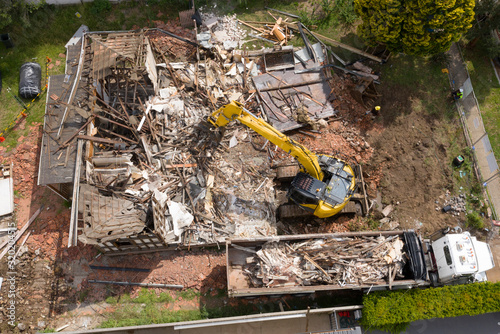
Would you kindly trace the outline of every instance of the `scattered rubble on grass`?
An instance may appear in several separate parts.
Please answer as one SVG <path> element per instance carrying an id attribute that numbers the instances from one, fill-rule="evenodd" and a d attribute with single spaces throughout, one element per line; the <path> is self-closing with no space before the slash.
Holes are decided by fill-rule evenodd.
<path id="1" fill-rule="evenodd" d="M 79 259 L 75 267 L 80 267 L 88 277 L 89 268 L 81 258 L 98 265 L 102 259 L 116 259 L 106 265 L 121 266 L 124 260 L 137 265 L 142 264 L 152 269 L 152 273 L 147 277 L 148 281 L 162 283 L 166 282 L 180 283 L 192 288 L 212 291 L 212 295 L 225 287 L 224 259 L 218 252 L 210 251 L 213 255 L 207 255 L 207 259 L 196 252 L 181 252 L 163 259 L 149 263 L 151 257 L 142 256 L 112 257 L 97 256 L 97 250 L 92 247 L 85 247 L 81 245 L 67 249 L 70 211 L 66 208 L 52 205 L 60 198 L 46 196 L 50 191 L 39 191 L 42 187 L 36 188 L 36 167 L 34 163 L 39 149 L 37 144 L 41 135 L 41 127 L 36 124 L 30 130 L 27 138 L 21 137 L 19 146 L 8 153 L 4 147 L 0 147 L 0 162 L 7 163 L 14 161 L 16 194 L 15 199 L 17 220 L 20 228 L 30 216 L 30 204 L 33 199 L 46 201 L 49 205 L 34 225 L 34 229 L 23 248 L 30 247 L 27 255 L 33 258 L 33 263 L 38 263 L 35 272 L 59 275 L 59 268 L 46 261 L 56 259 L 64 264 L 70 264 L 75 259 Z M 224 135 L 222 145 L 213 151 L 213 156 L 206 155 L 205 165 L 213 167 L 214 173 L 206 177 L 206 190 L 205 199 L 217 197 L 222 204 L 218 210 L 225 210 L 232 205 L 234 212 L 230 216 L 232 220 L 241 220 L 242 208 L 241 203 L 247 203 L 255 197 L 260 196 L 260 192 L 253 193 L 255 189 L 267 189 L 268 194 L 262 194 L 258 204 L 273 204 L 269 195 L 273 193 L 272 170 L 268 168 L 285 162 L 289 158 L 286 153 L 275 150 L 261 138 L 238 126 L 230 126 Z M 331 103 L 334 109 L 343 111 L 341 118 L 334 116 L 326 118 L 327 127 L 314 132 L 306 126 L 295 133 L 293 137 L 314 151 L 328 151 L 337 150 L 360 162 L 366 162 L 374 151 L 358 132 L 358 129 L 365 129 L 371 119 L 353 98 L 349 91 L 356 87 L 356 79 L 349 72 L 336 72 L 333 79 L 328 82 L 336 96 Z M 47 289 L 41 289 L 32 282 L 40 281 L 40 277 L 28 275 L 19 288 L 22 301 L 27 304 L 23 312 L 29 312 L 30 316 L 54 314 L 58 306 L 70 307 L 61 295 L 56 295 L 55 300 L 47 300 L 44 296 L 52 294 L 51 287 L 58 286 L 59 292 L 74 296 L 74 291 L 59 284 L 53 284 L 53 279 L 46 281 Z M 165 54 L 180 77 L 192 75 L 191 69 L 175 63 L 191 63 L 196 55 L 196 47 L 155 30 L 148 32 L 153 44 Z M 307 233 L 345 232 L 347 224 L 343 216 L 332 223 L 325 220 L 301 222 L 283 227 L 292 234 Z M 228 94 L 223 97 L 216 97 L 215 106 L 211 101 L 219 91 L 212 90 L 210 95 L 201 88 L 195 94 L 188 81 L 183 89 L 178 90 L 174 83 L 169 86 L 180 92 L 186 92 L 189 97 L 198 94 L 207 107 L 204 112 L 211 112 L 226 101 Z M 85 280 L 81 281 L 81 277 L 73 277 L 78 270 L 70 266 L 65 278 L 70 282 L 75 282 L 74 287 L 84 292 L 90 291 L 90 300 L 103 300 L 108 292 L 103 287 L 90 289 Z M 141 143 L 136 153 L 125 152 L 119 148 L 115 151 L 119 156 L 133 155 L 131 161 L 136 168 L 149 173 L 150 169 L 144 165 L 147 158 L 136 158 L 145 153 Z M 229 63 L 235 55 L 239 58 L 239 52 L 228 51 L 224 49 L 224 45 L 219 45 L 217 51 L 207 57 L 207 62 L 214 61 L 220 69 L 221 61 L 218 56 Z M 170 23 L 158 22 L 156 27 L 194 41 L 194 32 Z M 141 233 L 150 233 L 152 227 L 159 233 L 151 219 L 155 192 L 151 191 L 152 196 L 145 203 L 144 208 L 148 208 L 146 215 L 146 226 Z M 137 276 L 131 275 L 125 279 L 122 272 L 98 273 L 94 271 L 88 278 L 95 278 L 117 280 L 136 280 Z M 382 166 L 378 166 L 378 174 L 370 170 L 369 185 L 374 194 L 381 175 Z M 125 184 L 125 179 L 115 180 L 104 173 L 100 172 L 98 182 L 105 186 L 104 179 L 112 183 L 113 192 L 120 183 Z M 93 147 L 99 152 L 97 156 L 105 156 L 106 143 L 96 143 Z M 198 167 L 178 167 L 180 171 L 198 179 L 197 174 L 190 169 Z M 99 138 L 124 141 L 109 134 L 98 133 L 95 141 Z M 170 171 L 176 176 L 177 188 L 184 189 L 178 172 L 174 168 Z M 39 312 L 35 312 L 33 304 L 44 301 L 46 307 Z M 67 66 L 76 73 L 78 64 L 69 58 Z M 134 240 L 131 238 L 110 240 L 121 246 L 127 240 Z M 244 101 L 250 95 L 235 88 L 235 96 L 241 93 Z M 198 69 L 202 71 L 205 58 L 202 52 Z M 238 66 L 228 69 L 238 78 L 239 71 Z M 203 229 L 212 229 L 212 221 L 203 219 L 201 223 L 209 222 Z M 193 274 L 192 268 L 205 268 L 202 274 Z M 144 111 L 137 103 L 137 114 L 132 116 L 142 116 Z M 253 71 L 263 66 L 258 61 L 254 61 Z M 109 121 L 122 121 L 115 117 L 105 114 Z M 254 147 L 263 148 L 268 152 L 255 153 Z M 265 226 L 256 233 L 264 236 L 267 227 Z M 248 183 L 255 183 L 256 187 L 247 190 Z M 191 215 L 187 192 L 183 191 Z M 39 203 L 31 204 L 31 211 L 36 210 Z M 213 275 L 211 266 L 215 266 L 217 275 Z M 62 155 L 63 163 L 65 155 L 59 151 L 55 157 Z M 188 129 L 173 128 L 180 133 Z M 150 179 L 146 179 L 140 186 L 150 183 Z M 265 109 L 261 115 L 266 116 L 270 111 Z M 259 111 L 267 107 L 261 102 Z M 435 207 L 441 211 L 443 202 Z M 27 274 L 25 267 L 20 267 L 23 271 L 23 276 Z M 240 225 L 243 231 L 241 235 L 245 235 L 244 225 Z M 54 104 L 56 100 L 49 99 L 48 103 Z M 226 185 L 215 190 L 220 183 Z M 174 140 L 173 145 L 183 145 Z M 123 168 L 121 164 L 111 169 Z M 248 102 L 258 105 L 251 98 Z M 222 227 L 214 223 L 214 229 Z M 59 103 L 58 107 L 64 108 L 64 104 Z M 66 58 L 65 54 L 60 54 L 60 58 Z M 53 173 L 55 168 L 51 168 L 48 172 Z M 171 79 L 168 72 L 165 79 Z M 26 324 L 26 318 L 19 318 Z M 112 158 L 116 159 L 117 154 L 112 154 Z M 102 131 L 111 129 L 105 126 Z M 144 134 L 151 135 L 148 129 Z M 137 293 L 138 289 L 133 290 L 132 294 Z M 351 127 L 356 124 L 355 132 Z M 134 205 L 139 203 L 133 198 Z M 184 164 L 181 158 L 178 164 Z M 248 42 L 242 46 L 250 46 Z M 176 92 L 172 88 L 172 96 Z M 115 102 L 115 110 L 116 106 L 121 102 Z M 154 160 L 159 158 L 153 154 Z M 205 157 L 195 157 L 200 160 Z M 126 196 L 127 201 L 132 197 Z M 21 123 L 20 128 L 26 126 Z M 106 119 L 101 119 L 104 124 Z"/>
<path id="2" fill-rule="evenodd" d="M 444 213 L 448 213 L 454 216 L 459 216 L 464 213 L 466 213 L 466 194 L 461 194 L 458 196 L 452 196 L 448 190 L 445 196 L 441 196 L 444 201 L 441 205 L 439 200 L 436 200 L 436 204 L 441 206 L 436 206 L 436 211 L 441 211 Z"/>

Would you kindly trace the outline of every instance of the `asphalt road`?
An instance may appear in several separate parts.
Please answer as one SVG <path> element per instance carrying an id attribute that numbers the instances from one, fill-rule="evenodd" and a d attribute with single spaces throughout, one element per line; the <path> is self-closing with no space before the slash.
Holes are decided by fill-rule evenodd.
<path id="1" fill-rule="evenodd" d="M 500 334 L 500 312 L 496 313 L 489 313 L 471 317 L 472 316 L 464 316 L 452 318 L 448 318 L 424 320 L 413 322 L 405 332 L 399 334 L 446 334 L 450 333 L 457 334 Z M 370 334 L 386 334 L 386 332 L 376 331 L 369 331 L 363 330 L 363 333 Z"/>

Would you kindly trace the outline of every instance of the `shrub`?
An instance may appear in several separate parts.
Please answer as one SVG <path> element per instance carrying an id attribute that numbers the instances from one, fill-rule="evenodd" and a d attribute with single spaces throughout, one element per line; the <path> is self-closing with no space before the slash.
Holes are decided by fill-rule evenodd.
<path id="1" fill-rule="evenodd" d="M 345 28 L 349 28 L 353 26 L 357 18 L 356 13 L 354 9 L 354 2 L 350 0 L 338 0 L 334 2 L 335 4 L 333 10 L 335 11 L 339 21 Z"/>
<path id="2" fill-rule="evenodd" d="M 198 296 L 200 296 L 200 293 L 192 289 L 186 289 L 188 290 L 183 290 L 177 294 L 185 300 L 192 300 Z"/>
<path id="3" fill-rule="evenodd" d="M 104 14 L 110 11 L 112 7 L 110 1 L 108 0 L 94 0 L 91 7 L 91 13 L 95 15 Z"/>
<path id="4" fill-rule="evenodd" d="M 475 315 L 500 311 L 500 283 L 485 282 L 464 285 L 448 286 L 438 288 L 418 289 L 402 291 L 393 291 L 373 292 L 363 297 L 363 306 L 364 304 L 362 323 L 367 328 L 387 329 L 395 328 L 417 320 L 436 318 L 453 317 L 465 315 Z"/>
<path id="5" fill-rule="evenodd" d="M 477 211 L 472 211 L 472 212 L 467 214 L 466 217 L 466 227 L 471 227 L 476 229 L 480 229 L 484 228 L 484 222 L 482 218 Z"/>
<path id="6" fill-rule="evenodd" d="M 142 288 L 139 292 L 138 296 L 136 298 L 132 299 L 131 298 L 131 302 L 136 303 L 140 303 L 140 304 L 144 303 L 148 304 L 155 303 L 162 303 L 169 302 L 173 301 L 173 297 L 169 294 L 165 292 L 160 293 L 160 296 L 157 296 L 155 292 L 153 290 L 149 290 L 146 288 Z"/>

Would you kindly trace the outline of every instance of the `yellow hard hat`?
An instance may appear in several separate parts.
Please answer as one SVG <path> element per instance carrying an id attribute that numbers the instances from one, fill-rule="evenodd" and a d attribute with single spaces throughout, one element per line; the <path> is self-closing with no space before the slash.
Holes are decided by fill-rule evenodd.
<path id="1" fill-rule="evenodd" d="M 381 108 L 380 106 L 375 106 L 375 110 L 379 111 Z"/>

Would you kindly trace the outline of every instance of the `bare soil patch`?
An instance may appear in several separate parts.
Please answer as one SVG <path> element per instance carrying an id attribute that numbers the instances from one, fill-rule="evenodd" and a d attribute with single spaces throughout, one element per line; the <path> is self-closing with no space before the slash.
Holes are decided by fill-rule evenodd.
<path id="1" fill-rule="evenodd" d="M 382 96 L 380 103 L 383 112 L 375 120 L 372 128 L 366 130 L 366 137 L 375 150 L 372 158 L 367 165 L 366 173 L 383 173 L 377 189 L 381 194 L 382 201 L 384 205 L 392 204 L 395 208 L 392 215 L 399 220 L 401 229 L 418 229 L 425 233 L 432 232 L 447 225 L 457 226 L 457 218 L 440 212 L 436 209 L 442 201 L 447 190 L 453 190 L 448 138 L 442 132 L 448 127 L 444 122 L 449 122 L 439 115 L 431 115 L 418 102 L 412 95 L 410 90 L 383 84 L 379 87 Z M 462 141 L 464 138 L 455 138 Z M 372 196 L 377 196 L 372 192 Z"/>

